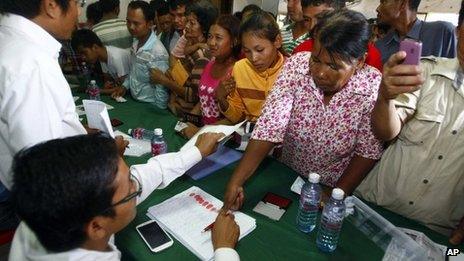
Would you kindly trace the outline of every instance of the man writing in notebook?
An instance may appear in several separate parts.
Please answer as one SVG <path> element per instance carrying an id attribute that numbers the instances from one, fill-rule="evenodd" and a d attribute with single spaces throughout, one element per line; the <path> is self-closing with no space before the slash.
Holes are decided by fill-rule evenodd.
<path id="1" fill-rule="evenodd" d="M 49 141 L 20 152 L 16 155 L 13 164 L 14 182 L 12 197 L 18 215 L 22 221 L 15 234 L 10 253 L 10 260 L 119 260 L 122 255 L 114 244 L 114 234 L 126 227 L 136 216 L 136 205 L 143 201 L 157 188 L 164 188 L 205 157 L 214 152 L 218 141 L 224 134 L 208 133 L 199 136 L 195 146 L 180 152 L 164 154 L 150 159 L 146 164 L 134 165 L 129 168 L 119 155 L 114 139 L 98 134 L 77 136 Z M 238 255 L 233 249 L 238 239 L 239 232 L 232 215 L 221 213 L 218 217 L 212 232 L 212 236 L 216 260 L 239 260 Z"/>

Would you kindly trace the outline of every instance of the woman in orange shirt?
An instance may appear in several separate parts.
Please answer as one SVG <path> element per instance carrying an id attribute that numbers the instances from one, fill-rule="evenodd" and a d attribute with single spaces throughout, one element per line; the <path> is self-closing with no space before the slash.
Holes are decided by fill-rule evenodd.
<path id="1" fill-rule="evenodd" d="M 222 114 L 233 124 L 245 120 L 255 123 L 261 113 L 262 108 L 267 96 L 283 66 L 285 58 L 280 51 L 282 44 L 282 40 L 279 28 L 272 16 L 265 12 L 259 12 L 247 17 L 240 27 L 240 37 L 242 45 L 242 49 L 246 57 L 235 64 L 233 70 L 231 78 L 221 83 L 216 93 L 216 97 Z"/>

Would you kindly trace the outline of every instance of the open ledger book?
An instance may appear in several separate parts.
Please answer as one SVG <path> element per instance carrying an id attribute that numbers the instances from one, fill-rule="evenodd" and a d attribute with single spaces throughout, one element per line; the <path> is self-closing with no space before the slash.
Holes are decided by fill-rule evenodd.
<path id="1" fill-rule="evenodd" d="M 222 205 L 221 201 L 197 187 L 194 186 L 157 205 L 150 207 L 147 214 L 150 218 L 154 219 L 173 236 L 199 258 L 202 260 L 211 260 L 215 257 L 211 238 L 211 231 L 202 232 L 204 228 L 214 222 Z M 235 220 L 240 228 L 240 239 L 244 237 L 256 228 L 256 223 L 255 219 L 241 212 L 234 212 Z"/>

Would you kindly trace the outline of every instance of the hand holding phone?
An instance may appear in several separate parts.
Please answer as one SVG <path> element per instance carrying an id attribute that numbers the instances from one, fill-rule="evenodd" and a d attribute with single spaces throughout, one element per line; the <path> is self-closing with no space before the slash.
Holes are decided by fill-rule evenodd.
<path id="1" fill-rule="evenodd" d="M 173 242 L 172 238 L 161 228 L 155 220 L 151 220 L 137 226 L 136 229 L 144 241 L 152 252 L 159 252 L 171 246 Z"/>
<path id="2" fill-rule="evenodd" d="M 415 39 L 406 38 L 400 42 L 400 51 L 404 51 L 407 54 L 405 60 L 404 58 L 403 64 L 408 65 L 419 65 L 420 60 L 422 51 L 422 42 L 414 40 Z"/>

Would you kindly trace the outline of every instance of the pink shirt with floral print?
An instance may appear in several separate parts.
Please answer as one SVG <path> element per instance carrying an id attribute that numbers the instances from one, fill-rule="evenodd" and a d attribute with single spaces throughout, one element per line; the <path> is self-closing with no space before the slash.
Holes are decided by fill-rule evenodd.
<path id="1" fill-rule="evenodd" d="M 334 186 L 350 162 L 354 155 L 372 159 L 380 159 L 382 152 L 382 143 L 374 137 L 371 129 L 370 118 L 376 99 L 381 77 L 381 73 L 376 69 L 367 65 L 358 70 L 349 80 L 345 87 L 333 96 L 328 106 L 323 104 L 323 93 L 315 84 L 309 72 L 309 60 L 312 53 L 302 52 L 295 55 L 288 59 L 273 88 L 265 103 L 263 110 L 252 135 L 252 139 L 268 141 L 276 143 L 283 142 L 282 161 L 300 174 L 307 175 L 311 172 L 315 172 L 321 175 L 321 181 L 324 185 Z"/>

